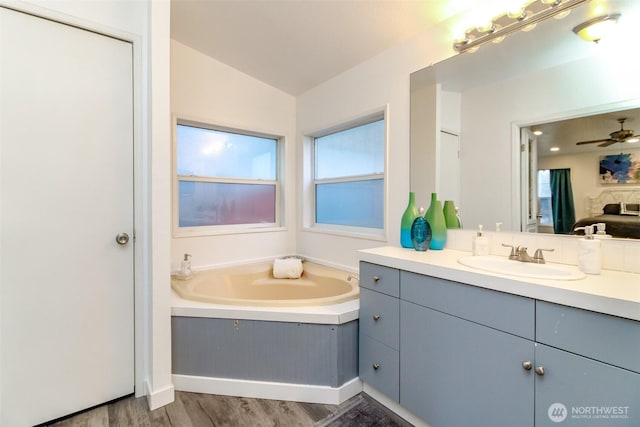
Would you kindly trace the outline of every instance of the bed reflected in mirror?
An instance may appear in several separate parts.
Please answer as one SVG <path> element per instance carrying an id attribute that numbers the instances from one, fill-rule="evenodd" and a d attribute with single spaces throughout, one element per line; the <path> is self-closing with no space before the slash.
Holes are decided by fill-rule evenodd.
<path id="1" fill-rule="evenodd" d="M 528 144 L 526 156 L 527 182 L 522 191 L 527 204 L 523 220 L 527 231 L 560 234 L 584 234 L 582 230 L 575 232 L 576 228 L 599 223 L 598 233 L 621 238 L 640 238 L 640 218 L 637 207 L 640 202 L 640 145 L 638 133 L 640 126 L 640 109 L 630 109 L 526 126 L 521 129 L 523 144 Z"/>

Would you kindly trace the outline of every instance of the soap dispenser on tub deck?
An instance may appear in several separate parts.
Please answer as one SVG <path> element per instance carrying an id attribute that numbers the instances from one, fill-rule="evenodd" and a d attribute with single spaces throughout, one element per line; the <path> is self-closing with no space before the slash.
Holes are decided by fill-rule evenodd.
<path id="1" fill-rule="evenodd" d="M 190 278 L 193 274 L 192 268 L 191 265 L 191 257 L 193 257 L 189 254 L 185 253 L 184 256 L 183 260 L 181 261 L 181 265 L 180 270 L 177 276 L 182 279 L 186 279 Z"/>

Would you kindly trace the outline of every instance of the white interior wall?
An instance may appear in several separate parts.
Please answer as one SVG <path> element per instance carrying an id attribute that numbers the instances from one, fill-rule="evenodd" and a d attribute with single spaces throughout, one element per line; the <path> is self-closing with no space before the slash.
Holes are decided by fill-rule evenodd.
<path id="1" fill-rule="evenodd" d="M 511 196 L 520 183 L 514 178 L 515 166 L 512 161 L 517 155 L 517 147 L 512 141 L 512 126 L 552 121 L 564 117 L 582 115 L 604 108 L 617 109 L 637 105 L 640 94 L 640 86 L 636 82 L 640 66 L 640 61 L 630 61 L 623 67 L 611 67 L 611 55 L 618 54 L 611 48 L 608 52 L 589 58 L 514 79 L 469 90 L 462 93 L 461 162 L 461 208 L 464 223 L 468 228 L 481 223 L 486 225 L 502 221 L 504 230 L 512 230 L 520 228 L 512 216 L 514 205 Z"/>
<path id="2" fill-rule="evenodd" d="M 620 150 L 601 149 L 602 151 L 565 155 L 538 157 L 538 169 L 554 169 L 569 168 L 571 171 L 571 180 L 574 197 L 575 211 L 576 219 L 589 216 L 588 211 L 589 206 L 587 196 L 594 197 L 598 195 L 605 189 L 610 189 L 612 185 L 601 185 L 599 178 L 599 164 L 601 156 L 620 154 Z M 635 149 L 623 149 L 622 152 L 627 153 L 631 153 L 635 158 L 640 158 L 640 148 Z M 627 188 L 627 186 L 615 186 L 621 188 Z"/>
<path id="3" fill-rule="evenodd" d="M 351 268 L 357 268 L 357 250 L 387 244 L 400 245 L 400 220 L 408 201 L 410 175 L 409 170 L 409 120 L 410 106 L 409 75 L 413 72 L 452 54 L 450 40 L 445 40 L 447 33 L 434 29 L 411 40 L 391 48 L 371 59 L 298 96 L 297 121 L 297 142 L 300 147 L 304 142 L 304 135 L 345 122 L 388 106 L 387 124 L 388 128 L 386 184 L 386 239 L 380 240 L 341 236 L 316 232 L 302 226 L 302 220 L 297 237 L 297 249 L 300 254 Z M 298 163 L 299 193 L 309 191 L 310 183 L 302 168 L 309 167 L 308 159 L 304 159 L 300 150 Z M 308 221 L 311 213 L 299 206 L 298 215 Z M 433 159 L 426 159 L 423 167 L 434 169 Z M 427 206 L 428 201 L 417 199 L 417 203 Z"/>
<path id="4" fill-rule="evenodd" d="M 194 268 L 199 268 L 248 260 L 295 254 L 295 157 L 295 129 L 296 101 L 294 97 L 257 80 L 178 42 L 171 40 L 171 112 L 179 118 L 188 119 L 240 129 L 285 136 L 284 216 L 286 222 L 285 227 L 276 231 L 253 232 L 240 234 L 223 234 L 208 236 L 173 238 L 171 248 L 171 270 L 178 270 L 183 253 L 191 253 Z"/>

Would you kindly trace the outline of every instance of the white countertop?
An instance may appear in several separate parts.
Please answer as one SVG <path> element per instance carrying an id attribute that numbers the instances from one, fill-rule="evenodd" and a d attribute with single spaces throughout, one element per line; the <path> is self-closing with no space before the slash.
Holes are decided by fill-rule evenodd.
<path id="1" fill-rule="evenodd" d="M 526 278 L 487 272 L 464 266 L 457 261 L 460 258 L 471 254 L 467 252 L 447 249 L 422 252 L 393 246 L 389 246 L 357 251 L 360 260 L 372 263 L 494 290 L 550 302 L 632 319 L 640 321 L 640 274 L 603 270 L 600 275 L 591 275 L 579 280 L 554 280 Z M 568 269 L 578 270 L 576 266 L 559 264 Z"/>

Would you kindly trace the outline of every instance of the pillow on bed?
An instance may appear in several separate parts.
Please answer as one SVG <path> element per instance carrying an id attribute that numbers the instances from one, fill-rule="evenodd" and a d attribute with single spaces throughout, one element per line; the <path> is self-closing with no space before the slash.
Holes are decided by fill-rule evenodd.
<path id="1" fill-rule="evenodd" d="M 603 214 L 616 215 L 620 214 L 621 209 L 621 205 L 618 203 L 614 204 L 606 204 L 603 209 Z"/>
<path id="2" fill-rule="evenodd" d="M 640 214 L 640 204 L 621 203 L 621 207 L 620 212 L 621 215 L 632 215 L 639 216 Z"/>

